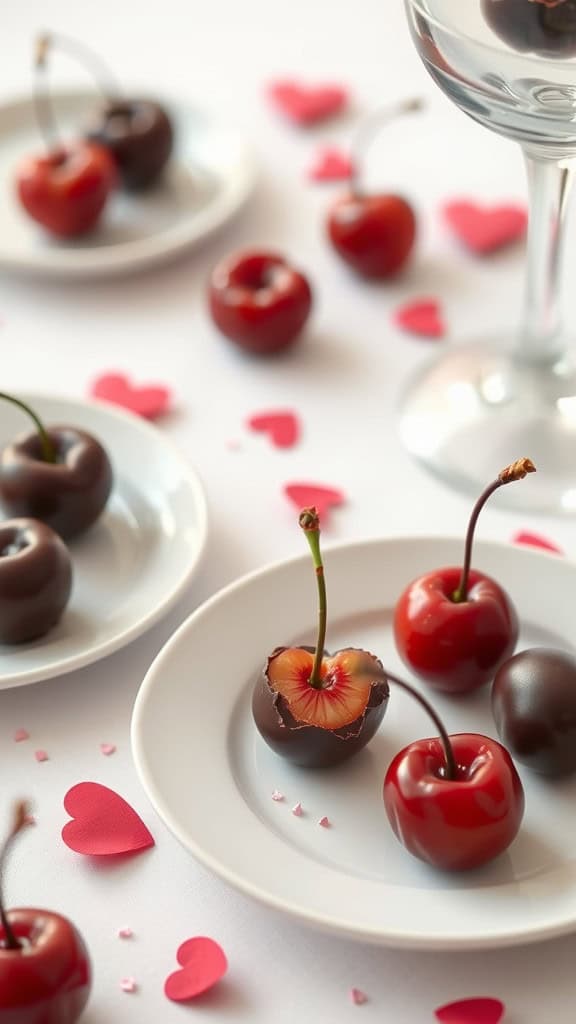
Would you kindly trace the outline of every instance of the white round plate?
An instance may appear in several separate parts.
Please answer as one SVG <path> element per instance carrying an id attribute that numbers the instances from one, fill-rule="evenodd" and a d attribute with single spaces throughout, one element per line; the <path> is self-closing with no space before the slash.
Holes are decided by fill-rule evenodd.
<path id="1" fill-rule="evenodd" d="M 89 531 L 68 543 L 75 574 L 70 602 L 59 624 L 45 636 L 32 643 L 15 646 L 0 645 L 0 689 L 23 685 L 70 672 L 104 657 L 136 638 L 167 613 L 188 585 L 198 565 L 206 540 L 207 514 L 203 488 L 193 469 L 155 427 L 135 416 L 107 404 L 48 397 L 18 395 L 30 403 L 46 424 L 69 424 L 87 430 L 103 443 L 113 464 L 114 487 L 104 513 Z M 4 402 L 0 403 L 0 448 L 28 427 L 23 413 Z"/>
<path id="2" fill-rule="evenodd" d="M 23 157 L 42 152 L 43 146 L 39 135 L 32 100 L 28 98 L 3 103 L 0 109 L 0 267 L 50 277 L 62 277 L 66 279 L 99 277 L 134 271 L 167 259 L 196 244 L 225 222 L 239 209 L 251 191 L 255 176 L 254 161 L 244 142 L 233 131 L 198 108 L 180 103 L 164 101 L 174 120 L 176 142 L 174 155 L 161 183 L 147 192 L 130 195 L 119 190 L 111 197 L 100 224 L 94 232 L 75 240 L 55 241 L 29 218 L 14 195 L 14 171 Z M 98 105 L 99 96 L 92 91 L 54 92 L 52 99 L 62 139 L 76 138 Z"/>
<path id="3" fill-rule="evenodd" d="M 137 697 L 132 724 L 133 751 L 140 778 L 157 812 L 184 846 L 210 869 L 247 894 L 310 925 L 359 940 L 420 949 L 476 949 L 528 942 L 576 929 L 576 781 L 551 783 L 521 770 L 528 804 L 522 831 L 508 852 L 480 871 L 445 875 L 412 858 L 396 840 L 387 822 L 381 797 L 383 777 L 392 756 L 407 743 L 431 733 L 430 723 L 416 703 L 402 693 L 394 692 L 380 731 L 366 749 L 348 763 L 320 774 L 291 767 L 268 749 L 253 725 L 250 706 L 252 688 L 267 655 L 277 645 L 315 641 L 316 589 L 309 556 L 261 570 L 233 584 L 204 604 L 180 627 L 151 666 Z M 327 549 L 325 555 L 329 608 L 328 647 L 361 646 L 380 656 L 390 670 L 401 669 L 390 632 L 395 599 L 411 579 L 434 567 L 461 562 L 463 542 L 451 539 L 414 538 L 398 540 L 377 540 Z M 574 601 L 576 568 L 560 558 L 508 545 L 477 543 L 474 564 L 497 577 L 514 599 L 522 620 L 520 647 L 547 644 L 569 649 L 574 637 Z M 435 703 L 451 732 L 476 731 L 495 736 L 487 690 L 466 699 L 435 698 Z M 290 808 L 300 801 L 305 816 L 295 817 Z M 286 796 L 282 803 L 270 799 L 275 788 Z M 326 814 L 333 826 L 320 828 L 318 820 Z"/>

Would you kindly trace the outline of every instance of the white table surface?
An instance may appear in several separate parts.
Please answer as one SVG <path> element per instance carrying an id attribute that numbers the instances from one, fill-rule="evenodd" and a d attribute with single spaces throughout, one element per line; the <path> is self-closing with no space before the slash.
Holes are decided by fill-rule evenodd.
<path id="1" fill-rule="evenodd" d="M 476 127 L 435 92 L 410 45 L 400 0 L 295 0 L 284 6 L 260 0 L 149 0 L 99 0 L 99 4 L 27 0 L 4 11 L 1 29 L 0 98 L 28 90 L 30 38 L 42 27 L 84 38 L 107 57 L 125 83 L 199 101 L 238 124 L 255 146 L 260 166 L 259 186 L 243 214 L 200 249 L 174 264 L 133 278 L 69 286 L 0 276 L 2 387 L 83 396 L 96 373 L 115 368 L 174 386 L 176 413 L 161 426 L 186 452 L 204 480 L 210 507 L 210 537 L 204 565 L 189 593 L 167 620 L 120 653 L 71 676 L 0 694 L 0 757 L 3 806 L 16 794 L 31 794 L 38 826 L 20 845 L 8 872 L 9 903 L 50 906 L 70 915 L 87 937 L 95 965 L 95 988 L 83 1020 L 90 1024 L 231 1020 L 256 1024 L 353 1020 L 431 1022 L 435 1006 L 466 995 L 496 995 L 508 1003 L 510 1024 L 573 1024 L 576 937 L 481 955 L 415 954 L 365 947 L 315 934 L 248 901 L 194 863 L 154 815 L 135 775 L 129 747 L 129 723 L 134 696 L 154 655 L 189 611 L 223 585 L 254 567 L 303 551 L 293 511 L 280 490 L 288 479 L 312 479 L 344 488 L 349 502 L 334 514 L 325 541 L 371 536 L 462 532 L 470 502 L 431 480 L 400 448 L 395 431 L 395 403 L 403 385 L 434 344 L 403 336 L 390 325 L 390 310 L 411 295 L 436 294 L 442 298 L 452 334 L 514 324 L 521 295 L 522 254 L 517 249 L 483 262 L 463 255 L 440 224 L 438 203 L 451 195 L 524 199 L 522 160 L 514 146 Z M 318 141 L 349 141 L 354 118 L 305 133 L 289 127 L 270 111 L 261 93 L 270 77 L 297 74 L 311 80 L 336 79 L 350 83 L 358 113 L 408 95 L 428 96 L 427 116 L 391 130 L 380 151 L 378 174 L 383 185 L 403 188 L 417 206 L 422 226 L 418 254 L 411 271 L 394 285 L 367 286 L 349 276 L 322 238 L 323 211 L 339 187 L 310 185 L 303 174 Z M 316 309 L 306 339 L 290 355 L 271 361 L 248 360 L 218 336 L 205 314 L 204 287 L 208 270 L 220 256 L 248 244 L 276 246 L 308 271 L 316 290 Z M 60 840 L 64 792 L 83 778 L 109 784 L 134 804 L 154 833 L 157 848 L 115 867 L 95 866 L 69 851 Z M 188 1009 L 168 1002 L 161 991 L 180 941 L 199 933 L 220 940 L 231 963 L 227 981 L 206 1002 Z M 304 437 L 294 450 L 279 452 L 244 429 L 247 415 L 260 409 L 288 405 L 301 412 Z M 576 556 L 574 522 L 507 513 L 492 505 L 482 518 L 482 536 L 507 539 L 520 528 L 543 532 Z M 63 56 L 55 80 L 85 83 L 81 73 Z M 369 993 L 370 1003 L 354 1008 L 347 996 L 352 985 Z M 140 990 L 131 996 L 120 991 L 119 980 L 133 974 Z M 115 935 L 123 924 L 134 928 L 134 940 L 121 942 Z M 117 754 L 105 759 L 98 748 L 103 740 L 117 745 Z M 22 725 L 32 740 L 15 745 L 12 734 Z M 45 748 L 51 759 L 39 765 L 32 752 Z"/>

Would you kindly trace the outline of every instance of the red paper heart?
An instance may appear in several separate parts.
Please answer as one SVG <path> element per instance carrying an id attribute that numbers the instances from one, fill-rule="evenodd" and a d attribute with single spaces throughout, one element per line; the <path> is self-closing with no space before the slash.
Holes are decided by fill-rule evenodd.
<path id="1" fill-rule="evenodd" d="M 138 815 L 124 799 L 106 786 L 92 782 L 83 782 L 72 787 L 65 795 L 64 807 L 73 820 L 69 821 L 62 830 L 62 839 L 68 847 L 78 853 L 94 856 L 108 856 L 136 852 L 154 845 L 153 837 Z"/>
<path id="2" fill-rule="evenodd" d="M 345 501 L 344 493 L 337 489 L 310 483 L 295 483 L 285 485 L 284 492 L 298 509 L 315 506 L 322 522 L 326 520 L 332 507 L 341 506 Z"/>
<path id="3" fill-rule="evenodd" d="M 500 1000 L 492 998 L 472 998 L 451 1003 L 439 1008 L 435 1012 L 436 1019 L 443 1024 L 497 1024 L 501 1021 L 505 1011 L 504 1005 Z"/>
<path id="4" fill-rule="evenodd" d="M 527 223 L 527 214 L 523 208 L 513 205 L 482 206 L 472 201 L 455 201 L 445 204 L 443 211 L 447 222 L 459 240 L 475 253 L 483 255 L 493 252 L 520 239 L 525 235 Z"/>
<path id="5" fill-rule="evenodd" d="M 308 176 L 311 180 L 321 182 L 334 182 L 347 180 L 352 177 L 354 169 L 350 157 L 345 153 L 334 147 L 326 147 L 319 150 L 313 162 L 308 170 Z"/>
<path id="6" fill-rule="evenodd" d="M 248 426 L 252 431 L 267 433 L 274 447 L 287 448 L 294 446 L 299 439 L 300 427 L 299 421 L 296 415 L 290 411 L 277 410 L 253 415 L 247 421 Z"/>
<path id="7" fill-rule="evenodd" d="M 512 538 L 512 543 L 534 547 L 561 555 L 564 554 L 563 550 L 554 543 L 541 535 L 527 531 L 518 531 Z"/>
<path id="8" fill-rule="evenodd" d="M 394 314 L 394 320 L 401 329 L 423 337 L 434 338 L 442 338 L 445 334 L 445 327 L 439 303 L 433 299 L 421 299 L 406 304 L 398 308 Z"/>
<path id="9" fill-rule="evenodd" d="M 90 392 L 93 397 L 119 405 L 147 419 L 154 420 L 165 414 L 168 410 L 170 404 L 171 396 L 169 389 L 160 385 L 136 386 L 132 384 L 127 376 L 117 373 L 106 373 L 97 378 L 91 385 Z"/>
<path id="10" fill-rule="evenodd" d="M 225 974 L 228 966 L 226 956 L 218 943 L 208 937 L 195 937 L 182 943 L 177 952 L 177 959 L 182 969 L 169 975 L 164 986 L 165 995 L 171 1000 L 180 1002 L 192 999 L 212 988 Z"/>
<path id="11" fill-rule="evenodd" d="M 310 125 L 326 119 L 340 112 L 346 105 L 348 101 L 348 92 L 345 87 L 335 84 L 329 84 L 307 85 L 292 79 L 273 81 L 268 87 L 267 92 L 270 99 L 280 112 L 294 122 L 301 125 Z"/>

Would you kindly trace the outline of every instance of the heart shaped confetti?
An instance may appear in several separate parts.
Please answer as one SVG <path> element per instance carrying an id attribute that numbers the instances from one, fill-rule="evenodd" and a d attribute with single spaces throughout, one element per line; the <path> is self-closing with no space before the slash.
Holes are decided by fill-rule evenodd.
<path id="1" fill-rule="evenodd" d="M 341 85 L 331 83 L 311 85 L 291 79 L 273 81 L 267 88 L 267 95 L 274 106 L 286 117 L 293 122 L 300 125 L 310 125 L 320 122 L 341 112 L 348 103 L 348 90 Z"/>
<path id="2" fill-rule="evenodd" d="M 366 994 L 362 991 L 357 988 L 353 987 L 350 991 L 349 995 L 351 1000 L 354 1005 L 363 1005 L 368 1002 L 368 998 Z"/>
<path id="3" fill-rule="evenodd" d="M 403 330 L 422 337 L 433 338 L 440 338 L 445 335 L 446 331 L 440 306 L 436 300 L 427 298 L 410 302 L 398 308 L 394 313 L 394 322 Z"/>
<path id="4" fill-rule="evenodd" d="M 299 510 L 306 507 L 316 507 L 320 520 L 325 521 L 328 517 L 330 510 L 334 507 L 341 506 L 346 501 L 343 492 L 338 489 L 311 483 L 291 483 L 284 486 L 284 493 Z"/>
<path id="5" fill-rule="evenodd" d="M 266 433 L 275 447 L 280 448 L 286 448 L 293 447 L 299 439 L 300 433 L 300 424 L 297 416 L 289 410 L 277 410 L 252 415 L 247 422 L 248 427 L 255 432 Z"/>
<path id="6" fill-rule="evenodd" d="M 153 837 L 138 815 L 124 799 L 106 786 L 92 782 L 82 782 L 72 787 L 65 795 L 64 807 L 73 820 L 69 821 L 62 830 L 62 838 L 66 845 L 77 853 L 94 856 L 109 856 L 128 853 L 134 853 L 154 845 Z"/>
<path id="7" fill-rule="evenodd" d="M 182 943 L 177 952 L 177 960 L 182 969 L 174 972 L 166 979 L 164 990 L 166 996 L 173 1001 L 184 1001 L 192 999 L 212 988 L 225 974 L 228 966 L 226 956 L 218 943 L 208 937 L 195 937 Z"/>
<path id="8" fill-rule="evenodd" d="M 95 380 L 90 387 L 90 393 L 92 397 L 118 405 L 146 419 L 155 420 L 168 412 L 171 400 L 171 393 L 167 387 L 160 385 L 137 386 L 132 384 L 127 376 L 119 373 L 110 372 L 102 375 Z"/>
<path id="9" fill-rule="evenodd" d="M 518 531 L 512 538 L 512 543 L 523 545 L 530 546 L 560 555 L 564 554 L 563 550 L 553 542 L 539 534 L 527 531 Z"/>
<path id="10" fill-rule="evenodd" d="M 345 153 L 335 147 L 326 147 L 319 150 L 309 168 L 307 174 L 309 180 L 320 182 L 332 182 L 347 181 L 353 176 L 354 168 L 351 158 Z"/>
<path id="11" fill-rule="evenodd" d="M 436 1019 L 443 1024 L 497 1024 L 501 1021 L 505 1011 L 504 1005 L 500 1000 L 492 998 L 470 998 L 444 1005 L 435 1011 Z"/>
<path id="12" fill-rule="evenodd" d="M 527 212 L 517 205 L 482 206 L 472 201 L 463 201 L 448 202 L 443 209 L 444 217 L 458 239 L 474 253 L 482 255 L 489 254 L 524 237 L 527 225 Z"/>

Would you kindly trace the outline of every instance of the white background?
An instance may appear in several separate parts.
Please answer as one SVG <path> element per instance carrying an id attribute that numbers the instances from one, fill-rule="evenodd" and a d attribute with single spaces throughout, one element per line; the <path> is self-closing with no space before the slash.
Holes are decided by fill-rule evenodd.
<path id="1" fill-rule="evenodd" d="M 0 796 L 4 805 L 17 793 L 30 793 L 36 808 L 38 828 L 21 843 L 7 876 L 11 904 L 49 906 L 69 914 L 88 938 L 97 977 L 85 1024 L 234 1020 L 259 1024 L 350 1020 L 427 1022 L 435 1006 L 466 995 L 495 995 L 507 1001 L 510 1024 L 572 1024 L 575 937 L 523 949 L 476 955 L 411 954 L 372 949 L 317 935 L 250 903 L 193 863 L 154 816 L 134 773 L 128 744 L 132 702 L 151 659 L 186 613 L 224 584 L 253 567 L 302 551 L 302 540 L 281 486 L 290 479 L 309 479 L 343 488 L 349 502 L 334 514 L 327 541 L 367 536 L 462 532 L 470 503 L 430 480 L 400 449 L 395 433 L 395 403 L 411 373 L 430 353 L 431 343 L 402 336 L 391 326 L 390 312 L 404 297 L 439 294 L 453 335 L 514 325 L 521 296 L 521 252 L 515 250 L 482 262 L 463 255 L 440 223 L 438 203 L 453 196 L 522 200 L 526 189 L 517 149 L 469 122 L 435 91 L 411 49 L 400 0 L 295 0 L 283 5 L 257 0 L 174 0 L 77 2 L 24 0 L 1 13 L 0 98 L 29 91 L 31 39 L 39 28 L 65 31 L 89 42 L 107 58 L 126 85 L 198 101 L 238 125 L 254 145 L 261 169 L 257 190 L 242 215 L 199 250 L 175 264 L 131 279 L 67 286 L 0 277 L 1 387 L 83 396 L 92 377 L 107 369 L 127 370 L 143 381 L 161 379 L 175 388 L 175 414 L 162 426 L 199 469 L 210 505 L 210 541 L 202 570 L 185 600 L 165 622 L 121 653 L 69 677 L 0 695 Z M 319 141 L 349 141 L 355 117 L 306 133 L 288 127 L 267 107 L 262 90 L 269 78 L 296 73 L 311 80 L 336 79 L 351 85 L 357 115 L 411 94 L 430 97 L 427 114 L 395 127 L 375 147 L 369 176 L 387 188 L 402 188 L 418 208 L 422 233 L 412 271 L 392 286 L 367 286 L 349 275 L 323 240 L 323 213 L 338 187 L 310 185 L 303 174 Z M 218 336 L 205 315 L 205 277 L 217 258 L 244 244 L 278 247 L 309 273 L 317 295 L 313 321 L 300 347 L 272 362 L 246 359 Z M 101 781 L 120 791 L 140 812 L 158 840 L 154 850 L 114 868 L 93 865 L 68 851 L 59 838 L 65 790 L 82 779 Z M 186 1008 L 167 1003 L 161 992 L 180 941 L 195 934 L 208 934 L 221 942 L 230 960 L 229 980 L 202 1005 Z M 250 412 L 287 405 L 299 410 L 305 427 L 300 446 L 280 453 L 243 427 Z M 482 535 L 508 539 L 518 528 L 541 530 L 574 555 L 576 544 L 572 522 L 507 514 L 492 505 L 482 518 Z M 371 1003 L 356 1009 L 347 998 L 352 984 L 368 992 Z M 133 974 L 141 988 L 135 996 L 121 993 L 119 979 Z M 64 57 L 62 74 L 75 84 L 87 81 Z M 15 745 L 11 735 L 21 725 L 31 731 L 31 742 Z M 121 943 L 115 932 L 125 923 L 134 929 L 135 940 Z M 106 760 L 98 750 L 100 741 L 116 743 L 118 753 Z M 46 748 L 51 760 L 37 765 L 33 749 Z"/>

